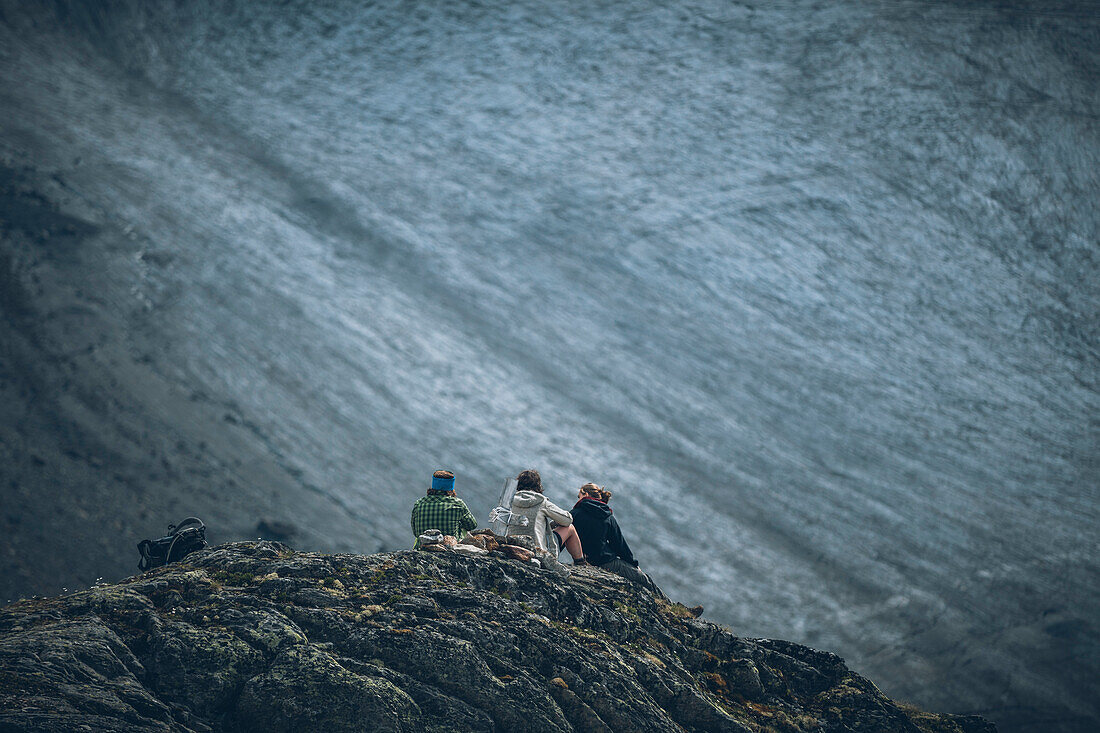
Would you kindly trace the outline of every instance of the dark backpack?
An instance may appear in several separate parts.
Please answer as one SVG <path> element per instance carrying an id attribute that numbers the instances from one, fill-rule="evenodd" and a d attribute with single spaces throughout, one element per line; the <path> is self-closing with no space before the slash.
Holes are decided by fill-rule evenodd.
<path id="1" fill-rule="evenodd" d="M 205 537 L 205 524 L 197 517 L 188 517 L 177 525 L 168 525 L 169 534 L 156 540 L 144 540 L 137 545 L 141 556 L 138 567 L 142 572 L 179 560 L 189 553 L 209 547 Z"/>

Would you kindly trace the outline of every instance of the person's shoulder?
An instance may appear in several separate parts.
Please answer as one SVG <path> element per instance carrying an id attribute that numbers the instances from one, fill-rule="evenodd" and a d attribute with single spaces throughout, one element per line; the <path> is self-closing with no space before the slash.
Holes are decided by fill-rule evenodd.
<path id="1" fill-rule="evenodd" d="M 530 509 L 541 506 L 545 501 L 545 496 L 539 493 L 527 490 L 517 491 L 511 501 L 511 506 L 516 509 Z"/>

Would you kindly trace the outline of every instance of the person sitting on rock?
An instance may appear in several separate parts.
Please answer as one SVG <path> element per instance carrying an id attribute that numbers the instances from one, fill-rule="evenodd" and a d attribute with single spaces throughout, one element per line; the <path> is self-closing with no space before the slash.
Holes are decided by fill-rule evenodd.
<path id="1" fill-rule="evenodd" d="M 593 483 L 586 483 L 578 490 L 578 501 L 572 509 L 573 525 L 582 545 L 584 554 L 589 564 L 617 574 L 646 587 L 664 599 L 664 594 L 648 576 L 638 568 L 639 564 L 634 557 L 608 504 L 612 493 Z"/>
<path id="2" fill-rule="evenodd" d="M 425 496 L 417 500 L 411 512 L 411 525 L 415 540 L 414 549 L 420 549 L 420 536 L 428 530 L 437 529 L 444 535 L 454 537 L 456 541 L 464 538 L 467 531 L 477 528 L 477 521 L 463 500 L 457 497 L 454 489 L 455 479 L 453 472 L 440 470 L 433 474 L 432 484 Z"/>
<path id="3" fill-rule="evenodd" d="M 528 523 L 507 527 L 508 535 L 524 534 L 532 537 L 535 546 L 556 559 L 563 545 L 569 552 L 575 565 L 585 565 L 581 543 L 573 527 L 571 514 L 557 506 L 544 496 L 540 474 L 534 470 L 525 470 L 518 475 L 516 491 L 510 507 L 514 517 L 527 517 Z"/>

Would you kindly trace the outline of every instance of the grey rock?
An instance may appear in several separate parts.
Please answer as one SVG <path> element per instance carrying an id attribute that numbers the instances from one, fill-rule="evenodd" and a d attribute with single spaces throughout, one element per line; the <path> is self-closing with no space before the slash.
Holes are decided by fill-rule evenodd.
<path id="1" fill-rule="evenodd" d="M 298 731 L 315 730 L 331 733 L 352 733 L 358 731 L 413 731 L 420 720 L 420 710 L 409 695 L 385 679 L 360 675 L 347 670 L 331 655 L 315 645 L 303 645 L 290 648 L 280 655 L 271 668 L 246 682 L 233 714 L 241 730 L 262 733 L 294 733 Z"/>
<path id="2" fill-rule="evenodd" d="M 55 599 L 25 600 L 0 609 L 0 731 L 375 731 L 768 731 L 857 731 L 963 733 L 993 730 L 985 720 L 922 712 L 890 701 L 868 680 L 850 671 L 839 657 L 785 641 L 742 638 L 614 574 L 584 567 L 567 578 L 502 557 L 407 551 L 366 556 L 295 553 L 277 542 L 234 543 L 190 555 L 183 561 L 136 578 Z"/>

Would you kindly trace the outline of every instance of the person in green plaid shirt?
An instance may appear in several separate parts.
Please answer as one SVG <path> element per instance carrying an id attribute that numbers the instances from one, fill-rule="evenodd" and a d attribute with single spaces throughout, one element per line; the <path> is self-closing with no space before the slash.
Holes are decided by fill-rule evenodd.
<path id="1" fill-rule="evenodd" d="M 463 539 L 467 531 L 477 528 L 477 521 L 462 499 L 457 497 L 454 490 L 455 476 L 451 471 L 440 470 L 433 474 L 432 487 L 414 505 L 411 516 L 411 527 L 416 541 L 413 549 L 419 549 L 419 536 L 430 529 L 438 529 L 445 535 L 450 535 L 459 540 Z"/>

